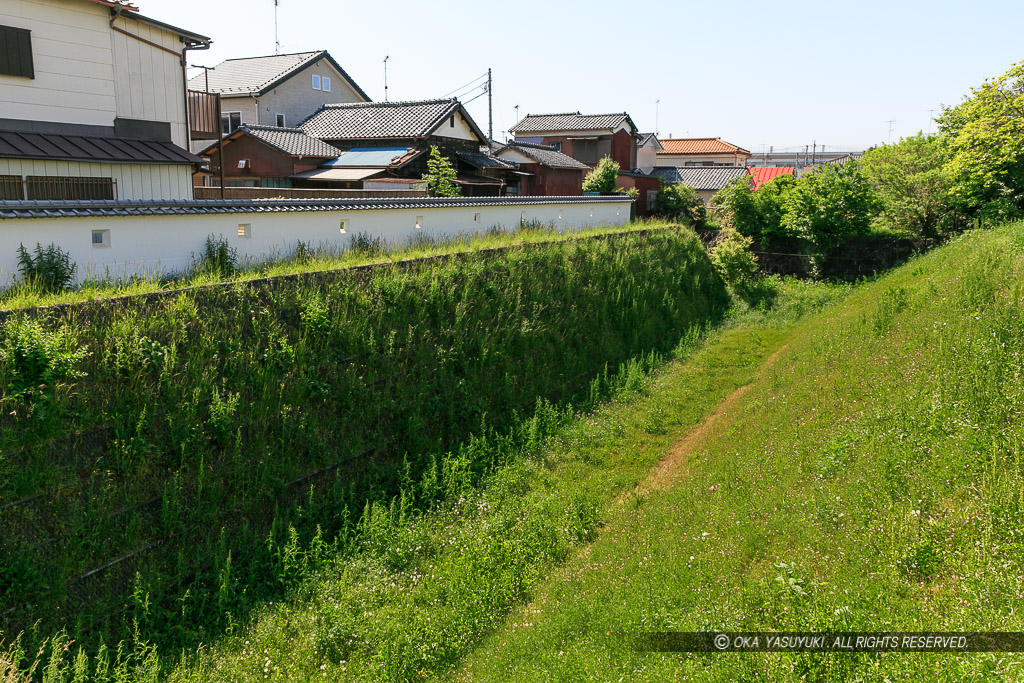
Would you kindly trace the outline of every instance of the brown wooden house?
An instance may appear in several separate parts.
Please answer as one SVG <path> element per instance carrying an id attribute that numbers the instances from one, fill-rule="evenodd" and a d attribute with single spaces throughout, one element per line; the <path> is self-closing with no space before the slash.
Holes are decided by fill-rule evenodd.
<path id="1" fill-rule="evenodd" d="M 502 160 L 516 163 L 522 176 L 517 192 L 524 196 L 582 196 L 582 185 L 586 174 L 590 171 L 590 167 L 557 150 L 551 146 L 512 142 L 495 152 L 495 156 Z"/>

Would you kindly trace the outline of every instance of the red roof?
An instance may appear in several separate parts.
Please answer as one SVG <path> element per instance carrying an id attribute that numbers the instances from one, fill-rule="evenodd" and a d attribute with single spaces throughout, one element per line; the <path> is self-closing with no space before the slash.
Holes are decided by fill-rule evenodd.
<path id="1" fill-rule="evenodd" d="M 752 167 L 748 169 L 751 176 L 752 176 L 753 188 L 755 190 L 759 189 L 762 185 L 782 175 L 792 175 L 794 170 L 792 167 Z"/>
<path id="2" fill-rule="evenodd" d="M 717 138 L 672 138 L 666 139 L 658 138 L 664 149 L 663 154 L 734 154 L 745 153 L 749 155 L 749 151 Z"/>

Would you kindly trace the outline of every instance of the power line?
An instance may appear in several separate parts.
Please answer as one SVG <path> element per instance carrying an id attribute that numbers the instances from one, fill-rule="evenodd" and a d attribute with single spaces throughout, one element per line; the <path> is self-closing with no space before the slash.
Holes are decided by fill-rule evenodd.
<path id="1" fill-rule="evenodd" d="M 457 92 L 462 91 L 468 88 L 479 81 L 486 79 L 489 75 L 485 73 L 480 76 L 474 79 L 463 85 L 456 88 L 449 92 L 442 95 L 442 98 L 447 97 Z"/>

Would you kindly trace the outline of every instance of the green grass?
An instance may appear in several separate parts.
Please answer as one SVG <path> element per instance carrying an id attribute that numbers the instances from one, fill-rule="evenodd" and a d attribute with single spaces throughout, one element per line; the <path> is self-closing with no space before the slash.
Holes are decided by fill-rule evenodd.
<path id="1" fill-rule="evenodd" d="M 1024 226 L 1017 224 L 990 232 L 971 232 L 853 293 L 839 308 L 808 319 L 791 336 L 777 363 L 755 376 L 748 392 L 725 411 L 686 455 L 671 486 L 610 510 L 596 541 L 536 589 L 531 600 L 467 658 L 452 676 L 459 680 L 681 680 L 850 681 L 1021 680 L 1024 660 L 1019 654 L 676 655 L 633 652 L 622 633 L 711 630 L 968 631 L 1021 631 L 1024 588 L 1024 329 Z"/>
<path id="2" fill-rule="evenodd" d="M 113 278 L 108 274 L 95 272 L 79 273 L 82 278 L 80 285 L 67 291 L 46 292 L 37 286 L 18 284 L 0 292 L 0 311 L 17 310 L 41 306 L 93 301 L 100 299 L 134 296 L 287 275 L 314 273 L 374 264 L 384 264 L 455 253 L 470 253 L 482 250 L 552 241 L 562 241 L 621 232 L 662 228 L 668 225 L 665 221 L 638 221 L 625 226 L 606 226 L 563 232 L 537 224 L 530 224 L 518 229 L 506 229 L 499 226 L 479 233 L 437 234 L 418 235 L 403 242 L 387 242 L 356 235 L 356 248 L 342 250 L 323 249 L 300 242 L 288 253 L 272 254 L 261 260 L 242 260 L 235 272 L 227 274 L 205 267 L 200 258 L 188 272 L 159 275 L 155 272 L 126 279 Z"/>

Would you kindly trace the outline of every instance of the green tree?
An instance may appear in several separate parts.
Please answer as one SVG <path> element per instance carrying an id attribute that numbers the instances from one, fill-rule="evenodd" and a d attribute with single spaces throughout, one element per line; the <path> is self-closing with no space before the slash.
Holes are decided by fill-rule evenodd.
<path id="1" fill-rule="evenodd" d="M 456 172 L 448 158 L 441 155 L 438 147 L 432 145 L 427 163 L 428 172 L 422 175 L 422 180 L 426 181 L 430 195 L 436 197 L 455 197 L 461 195 L 461 188 L 454 182 L 456 178 Z"/>
<path id="2" fill-rule="evenodd" d="M 613 193 L 617 191 L 617 182 L 620 165 L 609 157 L 604 157 L 599 162 L 595 168 L 588 174 L 584 180 L 582 188 L 584 192 Z"/>
<path id="3" fill-rule="evenodd" d="M 783 227 L 793 235 L 806 239 L 819 257 L 852 236 L 867 234 L 870 230 L 872 218 L 879 202 L 857 162 L 851 162 L 829 165 L 801 177 L 786 197 L 785 204 L 786 212 L 782 222 Z"/>
<path id="4" fill-rule="evenodd" d="M 889 227 L 928 240 L 934 240 L 959 227 L 959 215 L 950 198 L 950 178 L 946 163 L 948 159 L 947 137 L 919 135 L 903 139 L 896 144 L 881 146 L 867 152 L 861 162 L 863 171 L 880 201 L 882 218 Z"/>
<path id="5" fill-rule="evenodd" d="M 707 210 L 704 203 L 693 188 L 683 183 L 677 183 L 673 185 L 661 185 L 656 200 L 656 213 L 670 219 L 685 221 L 698 228 L 705 226 L 707 219 Z"/>
<path id="6" fill-rule="evenodd" d="M 715 195 L 714 204 L 720 219 L 725 225 L 734 227 L 739 233 L 765 242 L 771 236 L 792 236 L 782 223 L 786 210 L 786 198 L 798 180 L 791 175 L 783 175 L 763 185 L 757 191 L 753 190 L 751 177 L 747 175 L 732 180 L 720 191 Z"/>
<path id="7" fill-rule="evenodd" d="M 948 138 L 951 155 L 947 168 L 951 182 L 950 199 L 962 210 L 971 215 L 983 218 L 1002 219 L 1020 215 L 1024 209 L 1024 61 L 1011 66 L 1006 73 L 971 90 L 971 94 L 959 105 L 945 109 L 937 120 L 940 132 Z"/>

